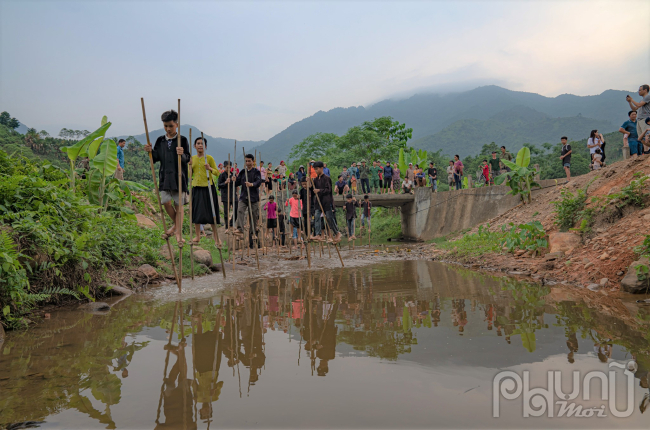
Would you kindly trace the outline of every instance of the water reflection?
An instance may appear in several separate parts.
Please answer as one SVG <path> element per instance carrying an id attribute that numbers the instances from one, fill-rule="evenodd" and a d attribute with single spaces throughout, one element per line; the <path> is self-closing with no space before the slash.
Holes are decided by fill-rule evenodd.
<path id="1" fill-rule="evenodd" d="M 224 291 L 217 297 L 162 304 L 133 300 L 121 304 L 108 315 L 96 316 L 79 312 L 62 313 L 32 330 L 9 337 L 0 356 L 0 408 L 2 424 L 45 419 L 45 426 L 123 428 L 149 427 L 194 429 L 218 426 L 309 427 L 289 420 L 280 410 L 246 408 L 246 402 L 254 401 L 257 389 L 269 405 L 288 395 L 295 406 L 309 415 L 317 410 L 313 397 L 337 372 L 348 375 L 352 357 L 374 360 L 363 362 L 381 378 L 385 371 L 378 363 L 415 363 L 423 369 L 488 369 L 491 377 L 498 369 L 525 364 L 536 365 L 561 354 L 566 367 L 634 358 L 638 365 L 638 416 L 649 404 L 650 335 L 647 308 L 598 299 L 586 302 L 566 295 L 562 290 L 500 279 L 428 262 L 401 262 L 379 266 L 307 273 L 285 278 L 257 280 L 248 286 Z M 402 426 L 399 414 L 391 421 L 373 421 L 366 415 L 380 416 L 379 410 L 388 406 L 375 400 L 372 387 L 386 389 L 379 380 L 368 384 L 367 397 L 374 410 L 359 411 L 352 422 L 335 424 L 337 420 L 318 422 L 322 426 Z M 346 388 L 372 382 L 354 377 L 335 379 L 340 386 L 325 402 L 340 398 L 358 404 L 359 398 L 346 398 Z M 428 422 L 427 411 L 409 409 L 410 402 L 400 403 L 400 390 L 409 390 L 407 370 L 401 367 L 394 371 L 404 372 L 404 387 L 393 389 L 397 405 Z M 477 414 L 473 426 L 481 428 L 488 417 Z M 148 405 L 156 409 L 155 420 L 142 410 Z M 155 369 L 158 390 L 149 387 Z M 471 403 L 463 406 L 481 410 Z"/>

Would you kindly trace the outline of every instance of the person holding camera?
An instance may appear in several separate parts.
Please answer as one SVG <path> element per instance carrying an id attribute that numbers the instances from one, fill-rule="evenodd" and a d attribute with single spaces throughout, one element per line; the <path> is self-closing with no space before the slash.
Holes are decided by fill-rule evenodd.
<path id="1" fill-rule="evenodd" d="M 638 94 L 641 98 L 640 102 L 635 102 L 630 95 L 626 95 L 626 100 L 629 104 L 631 109 L 637 112 L 637 119 L 636 123 L 637 127 L 637 136 L 640 138 L 646 134 L 646 132 L 650 127 L 646 121 L 646 119 L 650 117 L 650 86 L 646 84 L 639 86 Z M 644 147 L 648 145 L 644 143 Z"/>

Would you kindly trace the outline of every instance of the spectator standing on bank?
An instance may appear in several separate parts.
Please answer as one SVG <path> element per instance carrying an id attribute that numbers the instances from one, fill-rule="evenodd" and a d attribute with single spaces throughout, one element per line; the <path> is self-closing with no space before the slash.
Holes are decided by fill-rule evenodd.
<path id="1" fill-rule="evenodd" d="M 428 171 L 427 171 L 430 184 L 432 188 L 432 192 L 437 192 L 437 168 L 435 167 L 433 162 L 430 162 L 429 165 Z"/>
<path id="2" fill-rule="evenodd" d="M 570 174 L 571 158 L 572 150 L 571 145 L 568 144 L 568 140 L 566 136 L 563 136 L 561 139 L 562 147 L 560 159 L 563 167 L 566 173 L 567 181 L 570 180 Z"/>
<path id="3" fill-rule="evenodd" d="M 393 169 L 388 161 L 383 169 L 384 185 L 385 190 L 386 188 L 386 193 L 388 193 L 393 194 L 392 185 Z"/>
<path id="4" fill-rule="evenodd" d="M 506 147 L 505 146 L 501 146 L 500 167 L 502 171 L 501 173 L 508 172 L 512 169 L 506 166 L 505 165 L 501 160 L 505 160 L 512 161 L 514 157 L 513 156 L 510 152 L 506 151 Z"/>
<path id="5" fill-rule="evenodd" d="M 489 161 L 490 169 L 490 180 L 489 184 L 494 186 L 494 177 L 500 174 L 500 166 L 501 162 L 497 155 L 496 151 L 492 151 L 491 157 Z"/>
<path id="6" fill-rule="evenodd" d="M 329 168 L 328 168 L 326 163 L 324 163 L 324 166 L 323 171 L 326 176 L 331 177 L 331 173 Z"/>
<path id="7" fill-rule="evenodd" d="M 377 166 L 377 162 L 373 161 L 373 166 L 370 168 L 371 182 L 370 184 L 371 192 L 377 192 L 379 189 L 379 170 L 381 169 Z"/>
<path id="8" fill-rule="evenodd" d="M 639 141 L 639 137 L 637 131 L 637 112 L 632 110 L 628 112 L 629 119 L 623 123 L 619 129 L 619 132 L 623 133 L 627 140 L 631 158 L 635 158 L 643 154 L 643 144 Z"/>
<path id="9" fill-rule="evenodd" d="M 447 170 L 448 180 L 448 184 L 450 188 L 455 186 L 454 173 L 454 161 L 450 160 L 446 170 Z"/>
<path id="10" fill-rule="evenodd" d="M 635 102 L 629 94 L 626 98 L 631 109 L 637 112 L 637 135 L 640 140 L 645 135 L 647 130 L 650 129 L 650 125 L 645 120 L 650 117 L 650 86 L 646 84 L 639 86 L 638 94 L 641 98 L 640 102 Z"/>
<path id="11" fill-rule="evenodd" d="M 601 164 L 604 160 L 604 152 L 603 154 L 604 139 L 601 133 L 598 132 L 598 130 L 592 130 L 589 138 L 587 142 L 587 145 L 590 151 L 590 155 L 593 163 L 594 154 L 596 153 L 596 150 L 600 150 L 601 158 Z"/>
<path id="12" fill-rule="evenodd" d="M 392 182 L 393 189 L 396 194 L 399 193 L 401 182 L 401 172 L 399 168 L 398 169 L 398 164 L 395 164 L 393 168 L 393 175 L 392 180 L 393 178 L 393 184 Z"/>
<path id="13" fill-rule="evenodd" d="M 358 170 L 359 170 L 361 186 L 362 190 L 363 193 L 366 194 L 370 192 L 370 186 L 369 179 L 370 169 L 366 164 L 366 160 L 362 160 L 361 165 Z"/>
<path id="14" fill-rule="evenodd" d="M 126 141 L 123 139 L 119 139 L 117 146 L 117 156 L 118 164 L 117 168 L 115 172 L 115 178 L 119 180 L 123 180 L 124 168 L 125 167 L 124 160 L 124 153 L 123 148 L 125 147 Z"/>
<path id="15" fill-rule="evenodd" d="M 455 155 L 454 158 L 455 159 L 454 166 L 454 180 L 456 188 L 456 190 L 460 190 L 462 187 L 462 181 L 464 166 L 460 159 L 459 155 Z"/>

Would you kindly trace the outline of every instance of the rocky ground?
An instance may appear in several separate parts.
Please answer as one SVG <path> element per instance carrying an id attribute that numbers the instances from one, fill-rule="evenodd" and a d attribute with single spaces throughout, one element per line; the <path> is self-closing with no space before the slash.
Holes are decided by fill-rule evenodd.
<path id="1" fill-rule="evenodd" d="M 605 168 L 570 180 L 558 180 L 558 185 L 544 190 L 535 195 L 532 204 L 522 204 L 487 222 L 490 231 L 500 231 L 503 225 L 515 224 L 538 220 L 542 223 L 548 235 L 550 248 L 537 257 L 522 251 L 513 254 L 504 252 L 461 259 L 461 263 L 483 268 L 528 275 L 542 282 L 564 283 L 612 292 L 621 290 L 621 282 L 628 272 L 628 268 L 638 257 L 635 250 L 650 232 L 650 208 L 627 206 L 621 211 L 604 204 L 606 196 L 616 193 L 633 180 L 635 173 L 650 174 L 650 158 L 646 155 L 637 159 L 621 161 Z M 574 193 L 588 185 L 588 207 L 597 208 L 594 223 L 589 233 L 582 235 L 576 232 L 561 233 L 555 224 L 556 216 L 551 202 L 559 200 L 561 191 L 567 189 Z M 435 260 L 453 260 L 453 251 L 440 249 L 432 244 L 418 246 L 418 251 L 426 252 Z M 478 226 L 469 232 L 477 233 Z"/>

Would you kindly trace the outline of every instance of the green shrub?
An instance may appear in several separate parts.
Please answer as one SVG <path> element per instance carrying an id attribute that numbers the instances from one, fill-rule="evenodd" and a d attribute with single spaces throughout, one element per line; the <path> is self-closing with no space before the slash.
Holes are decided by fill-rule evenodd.
<path id="1" fill-rule="evenodd" d="M 481 225 L 476 234 L 464 234 L 460 239 L 453 241 L 446 241 L 440 242 L 436 240 L 436 245 L 440 248 L 450 250 L 455 255 L 459 257 L 477 256 L 489 253 L 500 251 L 504 240 L 504 232 L 493 232 L 489 231 L 489 224 L 485 228 Z"/>
<path id="2" fill-rule="evenodd" d="M 565 232 L 574 227 L 580 218 L 581 212 L 585 207 L 588 198 L 587 193 L 588 188 L 595 178 L 586 185 L 584 189 L 578 189 L 576 194 L 574 194 L 566 188 L 561 191 L 561 200 L 557 201 L 552 201 L 551 203 L 555 208 L 554 212 L 556 216 L 555 224 L 561 229 L 559 230 Z"/>
<path id="3" fill-rule="evenodd" d="M 629 205 L 640 207 L 645 207 L 645 201 L 650 194 L 646 192 L 646 181 L 648 180 L 648 176 L 640 172 L 634 173 L 634 178 L 629 185 L 625 186 L 619 192 L 608 195 L 607 198 L 608 202 L 612 202 L 620 209 Z"/>
<path id="4" fill-rule="evenodd" d="M 546 232 L 540 221 L 533 221 L 528 223 L 516 225 L 511 222 L 509 231 L 505 225 L 502 226 L 502 231 L 504 232 L 505 236 L 503 244 L 509 252 L 513 252 L 515 249 L 519 249 L 531 251 L 535 251 L 549 247 L 546 238 Z"/>

